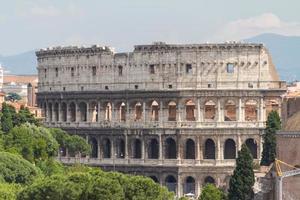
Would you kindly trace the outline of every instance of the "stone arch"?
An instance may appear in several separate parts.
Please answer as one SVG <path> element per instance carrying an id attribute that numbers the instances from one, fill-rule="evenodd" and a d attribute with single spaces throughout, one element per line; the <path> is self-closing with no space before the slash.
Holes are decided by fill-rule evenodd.
<path id="1" fill-rule="evenodd" d="M 192 100 L 188 100 L 188 102 L 187 100 L 185 104 L 186 110 L 186 120 L 189 121 L 194 121 L 196 120 L 195 113 L 195 108 L 196 108 L 195 104 Z"/>
<path id="2" fill-rule="evenodd" d="M 191 176 L 187 176 L 189 177 L 186 177 L 184 184 L 184 194 L 190 193 L 195 194 L 195 179 Z"/>
<path id="3" fill-rule="evenodd" d="M 275 111 L 279 112 L 279 103 L 277 99 L 268 99 L 266 102 L 266 119 L 271 111 Z"/>
<path id="4" fill-rule="evenodd" d="M 232 139 L 228 139 L 225 141 L 224 148 L 224 159 L 235 159 L 236 157 L 236 144 L 234 140 Z"/>
<path id="5" fill-rule="evenodd" d="M 91 102 L 90 105 L 90 109 L 89 111 L 91 115 L 91 122 L 98 122 L 98 116 L 99 118 L 98 111 L 98 103 L 96 102 Z"/>
<path id="6" fill-rule="evenodd" d="M 96 138 L 92 137 L 93 138 L 90 138 L 89 142 L 91 146 L 91 155 L 90 153 L 91 158 L 98 158 L 98 142 Z"/>
<path id="7" fill-rule="evenodd" d="M 237 109 L 235 101 L 231 100 L 227 100 L 224 105 L 224 121 L 236 121 L 237 119 Z"/>
<path id="8" fill-rule="evenodd" d="M 152 175 L 148 177 L 151 178 L 155 183 L 159 183 L 159 179 L 156 177 L 158 176 Z"/>
<path id="9" fill-rule="evenodd" d="M 257 151 L 257 142 L 252 138 L 248 138 L 245 142 L 246 145 L 250 151 L 253 157 L 253 159 L 257 159 L 258 158 Z"/>
<path id="10" fill-rule="evenodd" d="M 247 100 L 245 103 L 245 120 L 248 121 L 257 121 L 258 114 L 257 109 L 257 101 L 252 99 L 251 100 Z"/>
<path id="11" fill-rule="evenodd" d="M 125 158 L 125 150 L 126 146 L 125 148 L 125 143 L 124 139 L 120 138 L 116 140 L 116 157 L 119 158 L 123 158 L 121 159 Z"/>
<path id="12" fill-rule="evenodd" d="M 111 143 L 110 139 L 106 138 L 104 140 L 103 138 L 102 145 L 102 157 L 105 158 L 111 158 Z"/>
<path id="13" fill-rule="evenodd" d="M 195 154 L 195 144 L 194 140 L 191 139 L 187 139 L 185 145 L 185 159 L 195 159 L 196 155 Z"/>
<path id="14" fill-rule="evenodd" d="M 172 175 L 168 175 L 165 179 L 165 183 L 167 188 L 168 188 L 168 190 L 176 193 L 177 182 L 176 178 Z"/>
<path id="15" fill-rule="evenodd" d="M 50 116 L 48 116 L 50 121 L 54 120 L 53 119 L 52 107 L 52 103 L 48 103 L 48 108 L 49 112 L 48 110 L 49 115 Z"/>
<path id="16" fill-rule="evenodd" d="M 204 107 L 204 119 L 210 121 L 214 121 L 216 118 L 216 104 L 213 100 L 209 100 L 205 102 Z"/>
<path id="17" fill-rule="evenodd" d="M 159 144 L 157 140 L 158 139 L 153 138 L 149 141 L 148 148 L 148 158 L 151 159 L 158 159 L 159 157 Z"/>
<path id="18" fill-rule="evenodd" d="M 152 101 L 150 106 L 151 108 L 151 120 L 154 121 L 158 121 L 159 119 L 159 103 L 158 105 L 157 101 L 153 100 L 155 101 Z"/>
<path id="19" fill-rule="evenodd" d="M 66 122 L 67 120 L 67 105 L 64 101 L 61 105 L 61 113 L 62 117 L 61 117 L 63 122 Z"/>
<path id="20" fill-rule="evenodd" d="M 125 122 L 126 120 L 126 104 L 123 102 L 122 101 L 119 105 L 119 118 L 121 122 Z"/>
<path id="21" fill-rule="evenodd" d="M 171 100 L 168 104 L 168 121 L 176 121 L 176 102 L 172 101 Z"/>
<path id="22" fill-rule="evenodd" d="M 172 138 L 167 138 L 165 141 L 165 159 L 176 159 L 177 157 L 177 152 L 176 141 Z"/>
<path id="23" fill-rule="evenodd" d="M 134 113 L 134 119 L 137 121 L 142 119 L 142 116 L 143 110 L 141 102 L 137 102 L 136 104 L 135 102 L 134 109 L 135 112 Z"/>
<path id="24" fill-rule="evenodd" d="M 207 139 L 205 142 L 204 158 L 205 159 L 215 159 L 215 142 L 211 139 Z"/>
<path id="25" fill-rule="evenodd" d="M 142 156 L 142 147 L 141 140 L 139 139 L 134 139 L 132 142 L 132 157 L 136 159 L 140 159 Z"/>
<path id="26" fill-rule="evenodd" d="M 87 120 L 87 104 L 85 102 L 81 102 L 80 104 L 79 102 L 79 107 L 80 121 L 82 122 L 86 122 Z"/>
<path id="27" fill-rule="evenodd" d="M 105 120 L 107 121 L 111 121 L 112 117 L 112 104 L 109 102 L 108 101 L 105 105 Z"/>
<path id="28" fill-rule="evenodd" d="M 76 120 L 76 106 L 74 102 L 71 102 L 69 106 L 70 120 L 71 122 L 75 122 Z"/>
<path id="29" fill-rule="evenodd" d="M 206 176 L 204 180 L 204 185 L 209 184 L 215 184 L 215 179 L 214 178 L 210 176 Z"/>

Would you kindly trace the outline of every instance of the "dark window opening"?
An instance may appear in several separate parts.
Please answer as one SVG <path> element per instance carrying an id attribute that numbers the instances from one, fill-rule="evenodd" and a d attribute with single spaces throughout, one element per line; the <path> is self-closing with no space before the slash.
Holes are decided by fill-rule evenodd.
<path id="1" fill-rule="evenodd" d="M 58 68 L 55 68 L 55 76 L 58 77 Z"/>
<path id="2" fill-rule="evenodd" d="M 95 76 L 96 76 L 97 71 L 96 66 L 93 66 L 92 69 L 92 75 Z"/>
<path id="3" fill-rule="evenodd" d="M 108 86 L 105 86 L 105 90 L 108 90 L 109 89 Z"/>
<path id="4" fill-rule="evenodd" d="M 138 89 L 138 85 L 135 85 L 135 89 Z"/>
<path id="5" fill-rule="evenodd" d="M 151 65 L 149 66 L 150 74 L 155 74 L 155 66 L 154 65 Z"/>
<path id="6" fill-rule="evenodd" d="M 71 75 L 73 78 L 74 74 L 74 68 L 72 66 L 71 71 Z"/>
<path id="7" fill-rule="evenodd" d="M 190 64 L 186 64 L 186 74 L 188 74 L 192 73 L 192 65 Z"/>
<path id="8" fill-rule="evenodd" d="M 234 73 L 234 64 L 230 63 L 228 63 L 227 66 L 227 73 Z"/>
<path id="9" fill-rule="evenodd" d="M 121 66 L 118 67 L 118 72 L 119 76 L 122 76 L 123 74 L 123 67 Z"/>

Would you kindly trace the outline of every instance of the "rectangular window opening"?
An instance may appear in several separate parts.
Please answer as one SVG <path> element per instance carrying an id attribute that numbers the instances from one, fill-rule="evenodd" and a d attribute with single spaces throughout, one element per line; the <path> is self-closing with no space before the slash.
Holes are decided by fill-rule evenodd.
<path id="1" fill-rule="evenodd" d="M 232 63 L 228 63 L 227 66 L 227 70 L 226 68 L 227 72 L 228 73 L 234 73 L 234 64 Z"/>
<path id="2" fill-rule="evenodd" d="M 149 65 L 150 74 L 155 74 L 155 66 L 153 65 Z"/>
<path id="3" fill-rule="evenodd" d="M 191 74 L 192 72 L 192 65 L 190 64 L 186 64 L 186 74 Z"/>
<path id="4" fill-rule="evenodd" d="M 93 66 L 92 69 L 92 75 L 95 76 L 96 76 L 97 71 L 96 66 Z"/>

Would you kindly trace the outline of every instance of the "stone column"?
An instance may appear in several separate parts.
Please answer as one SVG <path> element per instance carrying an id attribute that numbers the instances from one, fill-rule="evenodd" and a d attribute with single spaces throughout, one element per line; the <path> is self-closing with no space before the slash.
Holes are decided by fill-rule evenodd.
<path id="1" fill-rule="evenodd" d="M 114 138 L 110 138 L 111 140 L 111 157 L 114 161 L 116 157 L 115 149 L 115 145 Z"/>
<path id="2" fill-rule="evenodd" d="M 197 158 L 196 158 L 198 161 L 202 160 L 202 152 L 200 144 L 200 140 L 199 137 L 196 137 L 197 152 L 196 156 L 197 154 Z"/>
<path id="3" fill-rule="evenodd" d="M 86 122 L 91 122 L 91 113 L 92 113 L 90 109 L 92 108 L 90 108 L 90 104 L 88 101 L 86 104 L 86 112 L 87 110 L 86 115 Z"/>
<path id="4" fill-rule="evenodd" d="M 265 121 L 265 113 L 264 104 L 264 100 L 262 96 L 260 99 L 259 114 L 260 112 L 259 121 L 261 122 Z"/>
<path id="5" fill-rule="evenodd" d="M 59 112 L 58 116 L 59 116 L 58 122 L 62 122 L 63 121 L 62 118 L 62 111 L 61 104 L 62 104 L 61 101 L 58 105 L 58 114 Z"/>
<path id="6" fill-rule="evenodd" d="M 238 111 L 238 117 L 239 115 L 238 120 L 240 122 L 244 121 L 243 118 L 242 104 L 242 100 L 243 99 L 239 98 Z"/>
<path id="7" fill-rule="evenodd" d="M 101 153 L 101 141 L 100 137 L 95 138 L 97 139 L 98 150 L 97 154 L 97 158 L 101 160 L 102 159 L 101 156 L 102 158 Z"/>
<path id="8" fill-rule="evenodd" d="M 75 110 L 76 114 L 75 112 L 76 118 L 76 122 L 80 122 L 80 115 L 78 102 L 76 102 L 75 105 Z"/>
<path id="9" fill-rule="evenodd" d="M 101 111 L 102 111 L 101 107 L 101 103 L 100 102 L 96 102 L 98 103 L 98 108 L 97 112 L 98 116 L 98 122 L 102 122 L 103 118 Z"/>
<path id="10" fill-rule="evenodd" d="M 115 116 L 116 111 L 115 113 L 115 107 L 114 102 L 111 102 L 111 120 L 109 121 L 113 122 L 117 121 L 116 118 L 116 114 Z"/>
<path id="11" fill-rule="evenodd" d="M 55 103 L 52 103 L 52 120 L 50 121 L 55 122 L 56 121 L 56 117 L 55 108 Z"/>
<path id="12" fill-rule="evenodd" d="M 160 101 L 159 109 L 160 107 L 159 112 L 159 122 L 161 123 L 165 120 L 163 119 L 164 115 L 163 112 L 164 114 L 163 110 L 164 112 L 163 107 L 163 101 Z"/>
<path id="13" fill-rule="evenodd" d="M 201 106 L 200 99 L 197 99 L 197 110 L 198 112 L 197 121 L 202 122 L 203 121 L 201 115 Z"/>
<path id="14" fill-rule="evenodd" d="M 125 134 L 125 159 L 129 160 L 128 159 L 129 156 L 128 155 L 128 148 L 130 148 L 128 144 L 128 136 L 126 132 Z"/>
<path id="15" fill-rule="evenodd" d="M 130 116 L 130 105 L 129 104 L 131 103 L 127 102 L 126 103 L 126 122 L 130 122 L 131 121 Z"/>
<path id="16" fill-rule="evenodd" d="M 221 102 L 219 98 L 217 101 L 217 106 L 218 118 L 218 122 L 222 122 L 223 120 L 221 119 L 223 119 L 222 115 Z"/>
<path id="17" fill-rule="evenodd" d="M 183 190 L 182 192 L 182 187 L 181 174 L 178 174 L 177 187 L 177 192 L 178 196 L 182 196 Z"/>
<path id="18" fill-rule="evenodd" d="M 69 104 L 67 101 L 66 106 L 66 112 L 67 122 L 70 122 L 71 120 L 71 118 L 69 108 Z"/>
<path id="19" fill-rule="evenodd" d="M 47 119 L 46 117 L 46 122 L 50 122 L 50 113 L 49 104 L 47 101 L 46 106 L 46 111 L 47 113 L 46 115 Z"/>
<path id="20" fill-rule="evenodd" d="M 162 152 L 163 146 L 162 137 L 160 133 L 159 136 L 159 158 L 162 162 L 163 158 L 163 150 Z"/>
<path id="21" fill-rule="evenodd" d="M 145 143 L 144 138 L 140 138 L 141 140 L 141 159 L 145 160 Z"/>
<path id="22" fill-rule="evenodd" d="M 176 118 L 178 122 L 181 122 L 182 120 L 182 115 L 181 110 L 182 110 L 180 102 L 178 102 L 177 109 L 177 114 Z"/>
<path id="23" fill-rule="evenodd" d="M 221 148 L 221 143 L 220 138 L 218 135 L 217 142 L 217 154 L 216 158 L 217 160 L 221 160 L 221 153 L 222 155 Z"/>
<path id="24" fill-rule="evenodd" d="M 143 107 L 143 122 L 146 123 L 146 104 L 143 100 L 143 105 L 142 103 Z"/>
<path id="25" fill-rule="evenodd" d="M 240 132 L 238 135 L 237 147 L 238 145 L 237 153 L 240 149 L 241 150 L 242 143 L 241 138 Z M 236 153 L 236 155 L 237 155 L 237 154 Z"/>

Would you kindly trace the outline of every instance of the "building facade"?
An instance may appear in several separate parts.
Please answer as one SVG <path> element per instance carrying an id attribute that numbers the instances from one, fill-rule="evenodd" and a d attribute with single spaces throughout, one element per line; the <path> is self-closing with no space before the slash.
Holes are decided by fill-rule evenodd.
<path id="1" fill-rule="evenodd" d="M 237 43 L 181 45 L 172 45 L 159 42 L 151 45 L 136 45 L 133 52 L 125 53 L 115 53 L 112 48 L 99 46 L 83 47 L 59 47 L 44 49 L 36 52 L 38 63 L 38 74 L 39 78 L 37 100 L 45 118 L 45 126 L 62 128 L 71 134 L 77 134 L 86 138 L 92 146 L 92 154 L 84 158 L 73 157 L 64 151 L 61 160 L 66 164 L 78 161 L 106 169 L 148 176 L 173 191 L 179 196 L 188 193 L 193 193 L 198 196 L 204 184 L 213 183 L 225 189 L 235 165 L 237 153 L 243 143 L 247 144 L 255 160 L 259 161 L 262 149 L 262 137 L 267 114 L 272 110 L 281 110 L 281 95 L 285 90 L 285 84 L 279 80 L 270 55 L 264 45 Z"/>

